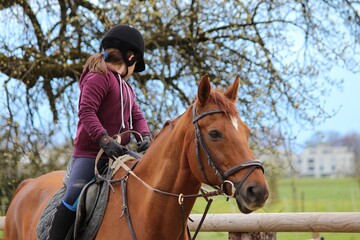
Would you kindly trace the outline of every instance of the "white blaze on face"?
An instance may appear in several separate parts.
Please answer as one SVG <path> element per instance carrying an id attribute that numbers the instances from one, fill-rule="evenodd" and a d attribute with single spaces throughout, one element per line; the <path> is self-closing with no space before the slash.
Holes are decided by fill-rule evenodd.
<path id="1" fill-rule="evenodd" d="M 238 123 L 237 118 L 233 117 L 232 117 L 231 118 L 232 123 L 236 130 L 238 130 Z"/>

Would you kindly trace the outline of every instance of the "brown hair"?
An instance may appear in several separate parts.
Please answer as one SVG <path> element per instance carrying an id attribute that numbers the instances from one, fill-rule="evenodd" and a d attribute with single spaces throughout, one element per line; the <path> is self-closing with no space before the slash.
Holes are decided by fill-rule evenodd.
<path id="1" fill-rule="evenodd" d="M 105 74 L 108 72 L 108 68 L 106 63 L 112 63 L 118 65 L 124 63 L 121 53 L 118 49 L 113 48 L 109 48 L 103 51 L 106 53 L 106 54 L 98 53 L 96 53 L 89 57 L 86 62 L 84 66 L 84 71 L 87 70 L 91 72 L 93 72 Z M 132 54 L 134 54 L 130 51 L 129 50 L 128 55 L 132 53 Z M 105 55 L 107 54 L 107 55 L 107 57 L 103 56 Z"/>

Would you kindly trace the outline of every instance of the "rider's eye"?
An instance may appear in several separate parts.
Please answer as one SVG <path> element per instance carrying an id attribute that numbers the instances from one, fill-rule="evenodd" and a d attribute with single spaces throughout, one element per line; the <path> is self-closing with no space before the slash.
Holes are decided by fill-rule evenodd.
<path id="1" fill-rule="evenodd" d="M 211 138 L 215 140 L 218 139 L 223 138 L 223 135 L 220 131 L 216 130 L 211 130 L 211 132 L 210 130 L 208 134 L 210 137 Z"/>

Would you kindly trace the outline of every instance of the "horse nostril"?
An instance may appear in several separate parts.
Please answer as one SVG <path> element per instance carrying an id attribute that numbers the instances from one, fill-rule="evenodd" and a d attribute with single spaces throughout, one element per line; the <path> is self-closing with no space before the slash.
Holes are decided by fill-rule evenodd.
<path id="1" fill-rule="evenodd" d="M 249 201 L 254 202 L 265 202 L 267 199 L 269 194 L 268 190 L 260 185 L 249 185 L 246 189 L 246 196 L 247 196 Z"/>

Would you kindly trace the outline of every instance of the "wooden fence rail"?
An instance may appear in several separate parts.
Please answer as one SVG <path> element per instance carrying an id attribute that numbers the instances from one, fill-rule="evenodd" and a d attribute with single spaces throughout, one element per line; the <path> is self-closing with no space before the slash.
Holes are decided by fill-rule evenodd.
<path id="1" fill-rule="evenodd" d="M 218 232 L 241 233 L 260 232 L 265 233 L 288 232 L 328 232 L 351 233 L 360 233 L 360 212 L 308 212 L 304 213 L 253 213 L 248 215 L 235 213 L 233 214 L 208 214 L 202 226 L 201 231 L 204 232 Z M 194 231 L 197 227 L 202 215 L 200 214 L 192 214 L 190 217 L 194 222 L 189 221 L 189 227 L 191 231 Z M 0 231 L 4 230 L 5 222 L 5 217 L 0 217 Z"/>
<path id="2" fill-rule="evenodd" d="M 321 212 L 307 212 L 305 213 L 252 213 L 247 215 L 241 214 L 208 214 L 200 231 L 213 232 L 344 232 L 342 233 L 360 232 L 360 212 Z M 194 214 L 190 216 L 195 222 L 189 222 L 189 226 L 191 230 L 195 230 L 198 223 L 202 215 L 200 214 Z"/>

